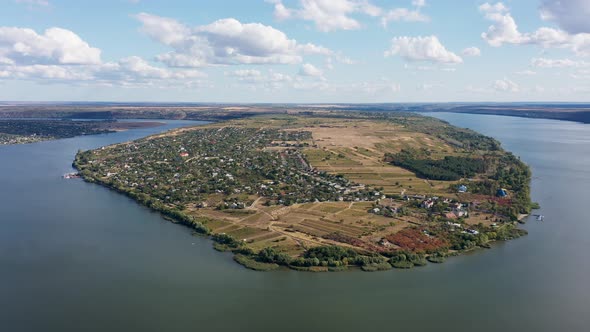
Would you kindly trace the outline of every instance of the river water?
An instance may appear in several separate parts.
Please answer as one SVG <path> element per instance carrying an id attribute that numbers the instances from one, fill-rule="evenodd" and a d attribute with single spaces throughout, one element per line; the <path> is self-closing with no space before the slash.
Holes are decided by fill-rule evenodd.
<path id="1" fill-rule="evenodd" d="M 123 196 L 99 186 L 76 180 L 64 180 L 59 177 L 68 170 L 77 149 L 88 149 L 137 138 L 191 122 L 167 121 L 167 126 L 23 145 L 0 147 L 0 331 L 377 331 L 588 331 L 590 327 L 590 260 L 586 251 L 590 248 L 590 228 L 587 205 L 590 197 L 590 126 L 569 122 L 494 116 L 438 113 L 434 115 L 462 127 L 468 127 L 499 139 L 507 149 L 522 157 L 533 169 L 533 199 L 541 203 L 545 221 L 539 222 L 531 218 L 526 226 L 529 236 L 449 260 L 445 263 L 406 271 L 398 270 L 376 273 L 351 272 L 318 274 L 287 271 L 264 273 L 247 270 L 233 262 L 229 255 L 214 251 L 209 240 L 193 236 L 186 228 L 172 224 Z"/>

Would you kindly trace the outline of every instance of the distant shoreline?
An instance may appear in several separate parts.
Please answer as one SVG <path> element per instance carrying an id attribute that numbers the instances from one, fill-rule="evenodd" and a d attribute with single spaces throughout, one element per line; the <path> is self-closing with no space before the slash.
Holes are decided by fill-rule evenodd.
<path id="1" fill-rule="evenodd" d="M 30 144 L 38 142 L 69 138 L 80 136 L 93 135 L 124 131 L 134 129 L 158 127 L 166 123 L 153 121 L 128 121 L 108 120 L 86 121 L 79 121 L 64 119 L 4 119 L 0 118 L 0 145 Z"/>
<path id="2" fill-rule="evenodd" d="M 78 119 L 164 119 L 187 120 L 220 121 L 247 117 L 264 114 L 287 114 L 293 112 L 301 113 L 310 112 L 363 111 L 379 113 L 401 112 L 410 113 L 425 113 L 440 112 L 494 115 L 572 121 L 582 123 L 590 123 L 590 104 L 576 103 L 407 103 L 349 104 L 307 104 L 261 103 L 242 104 L 230 103 L 226 104 L 212 103 L 65 103 L 26 103 L 0 104 L 0 119 L 33 118 Z"/>
<path id="3" fill-rule="evenodd" d="M 417 112 L 420 113 L 447 113 L 466 114 L 487 115 L 506 116 L 524 118 L 569 121 L 587 124 L 590 123 L 590 111 L 565 111 L 559 112 L 559 111 L 529 110 L 491 109 L 472 109 L 468 108 L 466 109 L 433 110 Z"/>

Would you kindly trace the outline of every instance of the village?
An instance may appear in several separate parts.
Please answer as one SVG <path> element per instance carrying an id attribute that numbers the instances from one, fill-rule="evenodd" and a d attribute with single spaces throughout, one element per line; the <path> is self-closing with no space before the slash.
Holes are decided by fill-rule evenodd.
<path id="1" fill-rule="evenodd" d="M 209 129 L 194 131 L 182 136 L 150 139 L 142 142 L 134 142 L 122 145 L 108 151 L 109 155 L 99 161 L 89 160 L 89 171 L 102 171 L 102 176 L 112 183 L 136 190 L 154 197 L 165 203 L 180 205 L 195 203 L 197 207 L 240 208 L 250 205 L 257 196 L 268 198 L 267 205 L 289 205 L 297 203 L 328 201 L 366 201 L 374 199 L 374 193 L 362 185 L 348 181 L 344 177 L 317 170 L 309 165 L 298 149 L 288 146 L 286 142 L 310 140 L 309 133 L 301 132 L 283 132 L 276 130 L 261 130 L 226 127 L 218 129 Z"/>

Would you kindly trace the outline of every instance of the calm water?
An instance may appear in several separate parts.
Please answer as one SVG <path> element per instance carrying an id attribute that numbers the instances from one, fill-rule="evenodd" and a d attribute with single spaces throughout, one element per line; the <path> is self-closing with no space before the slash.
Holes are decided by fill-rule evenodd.
<path id="1" fill-rule="evenodd" d="M 234 263 L 228 255 L 214 252 L 209 241 L 192 236 L 188 230 L 165 221 L 158 215 L 109 190 L 77 180 L 63 180 L 59 177 L 68 170 L 76 151 L 129 140 L 162 130 L 163 127 L 17 146 L 0 147 L 0 331 L 360 331 L 386 330 L 391 331 L 588 331 L 590 324 L 590 261 L 586 250 L 590 247 L 590 227 L 587 207 L 590 194 L 590 126 L 576 123 L 478 115 L 436 114 L 456 125 L 471 128 L 495 137 L 533 167 L 533 198 L 541 203 L 545 222 L 528 221 L 529 236 L 468 255 L 452 259 L 446 263 L 408 271 L 395 270 L 375 274 L 358 272 L 319 274 L 288 271 L 260 273 L 247 270 Z M 188 124 L 184 122 L 168 122 L 167 128 Z"/>

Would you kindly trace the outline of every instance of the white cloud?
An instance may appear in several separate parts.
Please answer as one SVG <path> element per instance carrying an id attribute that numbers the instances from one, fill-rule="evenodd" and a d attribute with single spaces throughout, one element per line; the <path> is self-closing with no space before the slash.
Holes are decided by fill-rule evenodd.
<path id="1" fill-rule="evenodd" d="M 198 86 L 206 75 L 201 72 L 194 70 L 175 70 L 154 66 L 144 59 L 137 56 L 131 56 L 121 59 L 116 62 L 109 62 L 102 65 L 91 68 L 92 75 L 93 75 L 91 83 L 96 83 L 109 85 L 132 86 L 172 86 L 185 85 Z"/>
<path id="2" fill-rule="evenodd" d="M 193 68 L 205 66 L 207 64 L 205 57 L 196 56 L 188 54 L 181 54 L 174 52 L 170 52 L 162 54 L 156 56 L 155 59 L 160 62 L 164 63 L 170 67 L 184 68 Z"/>
<path id="3" fill-rule="evenodd" d="M 566 31 L 573 34 L 584 33 L 590 33 L 590 20 L 587 19 L 590 17 L 590 1 L 586 0 L 543 0 L 541 7 L 541 17 L 545 20 L 553 21 Z"/>
<path id="4" fill-rule="evenodd" d="M 372 17 L 381 17 L 381 22 L 385 27 L 390 21 L 422 22 L 429 21 L 428 17 L 420 12 L 420 8 L 426 5 L 424 0 L 413 0 L 412 3 L 415 9 L 401 8 L 395 8 L 386 10 L 372 4 L 367 0 L 299 0 L 299 8 L 288 8 L 283 4 L 281 0 L 267 0 L 267 2 L 274 4 L 274 17 L 279 20 L 291 19 L 295 18 L 313 22 L 318 30 L 325 32 L 340 30 L 356 30 L 361 28 L 361 24 L 356 17 L 358 15 L 366 15 Z"/>
<path id="5" fill-rule="evenodd" d="M 518 84 L 506 78 L 498 80 L 497 80 L 493 83 L 492 87 L 497 91 L 502 92 L 510 92 L 515 93 L 520 91 L 520 88 Z"/>
<path id="6" fill-rule="evenodd" d="M 186 39 L 190 37 L 190 29 L 186 26 L 175 20 L 170 18 L 162 17 L 145 13 L 141 13 L 134 16 L 142 23 L 141 31 L 156 41 L 169 46 L 180 45 L 184 43 Z"/>
<path id="7" fill-rule="evenodd" d="M 412 5 L 418 7 L 422 7 L 426 6 L 426 1 L 424 0 L 412 0 Z"/>
<path id="8" fill-rule="evenodd" d="M 404 69 L 417 72 L 418 71 L 422 72 L 427 71 L 437 71 L 448 72 L 452 72 L 456 71 L 456 68 L 452 66 L 449 66 L 449 64 L 442 64 L 437 66 L 431 65 L 419 65 L 413 66 L 415 65 L 410 65 L 406 63 L 405 65 L 404 63 Z"/>
<path id="9" fill-rule="evenodd" d="M 462 63 L 463 61 L 461 57 L 445 48 L 440 42 L 436 36 L 427 36 L 425 37 L 397 37 L 393 38 L 391 48 L 385 52 L 385 57 L 389 56 L 398 55 L 409 61 L 427 61 L 437 63 Z"/>
<path id="10" fill-rule="evenodd" d="M 355 89 L 358 89 L 365 93 L 370 95 L 385 94 L 390 94 L 399 92 L 401 90 L 401 86 L 399 84 L 385 80 L 381 80 L 374 82 L 363 82 L 357 85 L 351 86 Z"/>
<path id="11" fill-rule="evenodd" d="M 173 51 L 157 56 L 158 60 L 172 67 L 197 67 L 209 64 L 295 64 L 303 62 L 302 55 L 313 54 L 330 55 L 331 51 L 327 48 L 309 43 L 300 45 L 295 39 L 290 39 L 282 32 L 272 27 L 257 23 L 242 23 L 233 18 L 221 19 L 207 25 L 190 28 L 175 20 L 148 14 L 142 13 L 135 16 L 142 24 L 141 30 L 151 38 L 165 45 L 172 47 Z"/>
<path id="12" fill-rule="evenodd" d="M 484 13 L 486 18 L 487 19 L 495 23 L 489 27 L 487 32 L 482 33 L 482 38 L 488 42 L 492 46 L 498 47 L 505 43 L 510 43 L 517 44 L 526 42 L 526 38 L 518 31 L 518 27 L 515 21 L 512 17 L 507 8 L 503 3 L 500 2 L 493 5 L 489 3 L 482 4 L 479 8 L 480 12 Z"/>
<path id="13" fill-rule="evenodd" d="M 306 76 L 318 77 L 322 77 L 324 72 L 313 65 L 308 63 L 304 63 L 306 64 L 303 64 L 299 72 L 299 75 Z"/>
<path id="14" fill-rule="evenodd" d="M 395 22 L 399 21 L 410 22 L 426 22 L 431 21 L 429 17 L 420 12 L 419 7 L 415 9 L 399 8 L 392 9 L 388 11 L 382 16 L 381 20 L 382 26 L 387 26 L 389 22 L 395 21 Z"/>
<path id="15" fill-rule="evenodd" d="M 485 3 L 478 8 L 484 14 L 485 18 L 493 22 L 486 32 L 481 34 L 482 38 L 488 42 L 491 46 L 499 47 L 505 44 L 514 44 L 518 45 L 525 44 L 531 44 L 538 45 L 545 48 L 566 48 L 571 50 L 576 54 L 582 56 L 590 55 L 590 33 L 585 33 L 571 34 L 566 31 L 547 27 L 542 27 L 531 33 L 521 33 L 516 22 L 505 5 L 500 2 L 495 4 Z"/>
<path id="16" fill-rule="evenodd" d="M 248 69 L 240 69 L 242 70 L 237 70 L 224 74 L 227 76 L 237 78 L 238 82 L 247 86 L 251 89 L 255 90 L 261 87 L 267 90 L 275 90 L 280 89 L 292 84 L 295 80 L 289 75 L 269 70 L 268 72 L 264 73 L 258 70 Z"/>
<path id="17" fill-rule="evenodd" d="M 73 32 L 69 30 L 55 27 L 45 30 L 43 34 L 39 34 L 32 29 L 11 27 L 0 27 L 0 70 L 2 79 L 35 80 L 46 83 L 67 81 L 71 83 L 119 85 L 131 86 L 136 85 L 156 84 L 166 81 L 166 84 L 194 83 L 197 79 L 204 78 L 204 74 L 195 70 L 178 70 L 158 67 L 139 57 L 135 56 L 126 57 L 118 61 L 103 63 L 100 56 L 102 50 L 92 47 Z M 174 39 L 167 38 L 166 34 L 160 36 L 164 42 L 175 43 Z M 176 57 L 177 61 L 183 60 Z"/>
<path id="18" fill-rule="evenodd" d="M 193 70 L 173 71 L 163 68 L 153 66 L 145 60 L 137 56 L 132 56 L 121 59 L 112 69 L 118 73 L 132 77 L 147 79 L 183 79 L 203 77 L 203 73 Z"/>
<path id="19" fill-rule="evenodd" d="M 233 76 L 238 77 L 261 77 L 262 73 L 258 70 L 244 69 L 239 70 L 233 71 L 234 72 L 230 74 Z"/>
<path id="20" fill-rule="evenodd" d="M 69 30 L 55 27 L 45 30 L 43 34 L 38 34 L 32 29 L 12 27 L 0 27 L 0 58 L 5 59 L 9 59 L 13 62 L 19 64 L 97 64 L 101 62 L 100 57 L 101 52 L 100 49 L 92 47 L 73 32 Z"/>
<path id="21" fill-rule="evenodd" d="M 462 53 L 465 56 L 479 56 L 481 55 L 481 51 L 479 48 L 475 47 L 468 47 L 463 50 Z"/>
<path id="22" fill-rule="evenodd" d="M 590 67 L 590 62 L 583 61 L 579 60 L 563 59 L 559 59 L 537 58 L 533 58 L 531 61 L 532 65 L 536 67 L 547 68 L 560 68 L 571 67 L 575 68 L 584 67 Z"/>
<path id="23" fill-rule="evenodd" d="M 43 65 L 24 65 L 20 66 L 12 66 L 4 68 L 3 72 L 7 73 L 6 78 L 17 79 L 37 79 L 63 81 L 69 80 L 90 80 L 93 78 L 92 73 L 85 68 L 78 66 Z"/>
<path id="24" fill-rule="evenodd" d="M 110 62 L 93 65 L 30 64 L 24 65 L 0 65 L 0 77 L 8 79 L 33 80 L 49 83 L 67 82 L 71 84 L 132 86 L 149 85 L 175 85 L 187 83 L 195 83 L 207 75 L 195 70 L 172 70 L 151 65 L 148 61 L 136 56 L 130 56 L 115 62 Z"/>
<path id="25" fill-rule="evenodd" d="M 569 76 L 572 78 L 577 79 L 582 79 L 586 80 L 590 78 L 590 70 L 588 69 L 577 69 L 573 74 L 572 72 Z"/>
<path id="26" fill-rule="evenodd" d="M 280 3 L 275 4 L 275 17 L 281 17 L 281 7 L 284 13 L 283 18 L 290 17 L 295 17 L 314 22 L 319 31 L 348 30 L 352 30 L 359 29 L 361 25 L 358 21 L 349 15 L 361 11 L 360 2 L 351 0 L 300 0 L 301 9 L 287 9 Z M 289 15 L 284 14 L 289 12 Z"/>
<path id="27" fill-rule="evenodd" d="M 306 55 L 316 54 L 317 55 L 332 55 L 334 52 L 329 49 L 325 47 L 316 45 L 311 43 L 307 43 L 305 44 L 301 44 L 297 45 L 297 50 L 303 54 Z"/>
<path id="28" fill-rule="evenodd" d="M 530 70 L 522 70 L 524 71 L 519 71 L 515 73 L 519 75 L 530 76 L 538 74 L 534 71 Z"/>

